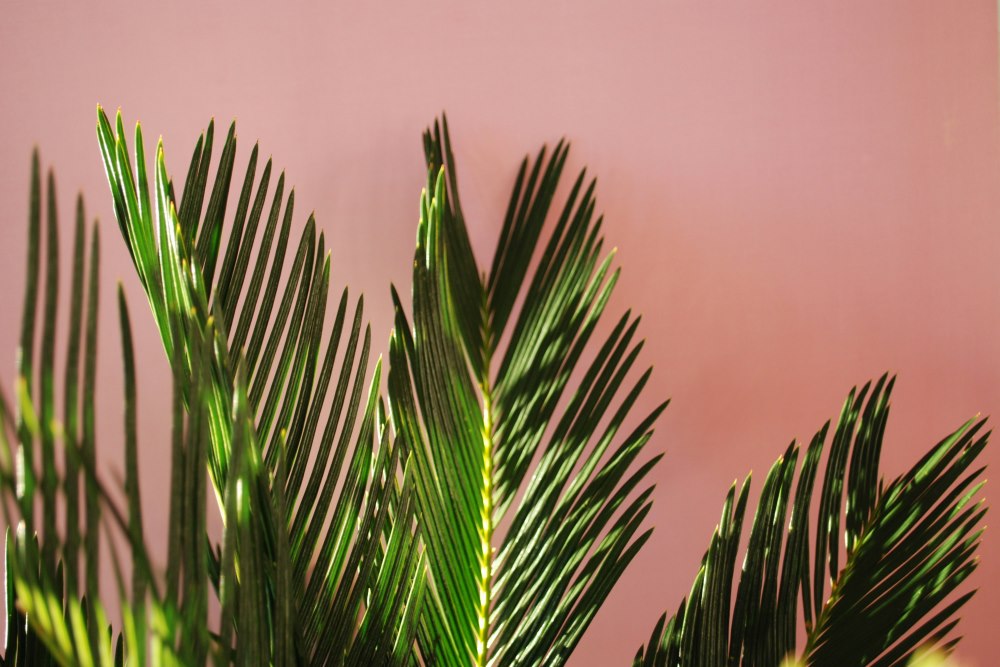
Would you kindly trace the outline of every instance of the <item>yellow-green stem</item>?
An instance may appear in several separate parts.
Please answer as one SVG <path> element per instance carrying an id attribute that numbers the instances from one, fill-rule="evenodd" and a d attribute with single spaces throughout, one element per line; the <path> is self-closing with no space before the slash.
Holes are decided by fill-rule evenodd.
<path id="1" fill-rule="evenodd" d="M 491 392 L 488 380 L 484 380 L 481 385 L 483 400 L 483 445 L 481 511 L 481 525 L 479 529 L 480 545 L 479 563 L 480 567 L 480 579 L 478 583 L 479 601 L 477 612 L 476 663 L 477 667 L 486 667 L 488 656 L 488 642 L 490 627 L 490 611 L 492 599 L 493 559 L 492 539 L 494 530 L 493 519 L 493 421 Z"/>

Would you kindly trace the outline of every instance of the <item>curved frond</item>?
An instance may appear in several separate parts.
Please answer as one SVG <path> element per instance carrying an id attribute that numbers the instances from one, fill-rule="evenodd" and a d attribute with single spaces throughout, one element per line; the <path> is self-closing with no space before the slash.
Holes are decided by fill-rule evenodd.
<path id="1" fill-rule="evenodd" d="M 151 195 L 141 129 L 136 125 L 134 164 L 130 157 L 120 113 L 114 126 L 99 109 L 98 136 L 118 220 L 180 386 L 179 407 L 194 416 L 200 401 L 207 409 L 197 441 L 204 442 L 204 458 L 227 526 L 220 555 L 212 554 L 223 607 L 221 647 L 232 646 L 237 662 L 270 656 L 275 664 L 341 664 L 352 655 L 376 665 L 398 658 L 397 646 L 413 644 L 415 610 L 422 588 L 422 563 L 407 480 L 396 477 L 405 466 L 389 439 L 376 439 L 380 362 L 369 377 L 370 331 L 363 321 L 363 303 L 359 298 L 350 317 L 347 291 L 343 290 L 331 332 L 324 333 L 329 287 L 330 258 L 311 215 L 302 230 L 288 267 L 295 192 L 286 192 L 283 173 L 272 190 L 270 159 L 258 175 L 258 148 L 252 149 L 233 217 L 226 215 L 235 162 L 235 124 L 229 130 L 213 177 L 211 166 L 214 124 L 198 139 L 178 205 L 161 142 L 156 151 Z M 261 591 L 242 593 L 248 567 L 263 582 Z M 175 439 L 175 461 L 187 457 L 181 436 Z M 176 605 L 182 605 L 188 589 L 175 584 Z M 252 595 L 260 608 L 248 606 Z"/>
<path id="2" fill-rule="evenodd" d="M 490 273 L 481 275 L 471 249 L 458 194 L 455 165 L 446 122 L 424 135 L 430 181 L 422 199 L 414 268 L 411 324 L 395 291 L 396 325 L 390 343 L 389 399 L 393 426 L 413 458 L 418 513 L 426 542 L 430 577 L 429 604 L 417 638 L 424 661 L 442 665 L 564 664 L 609 591 L 650 533 L 640 528 L 651 503 L 644 477 L 658 459 L 641 456 L 661 406 L 628 433 L 618 432 L 649 376 L 627 381 L 643 343 L 634 340 L 638 321 L 627 312 L 600 346 L 587 346 L 618 276 L 603 248 L 600 218 L 595 217 L 594 184 L 579 174 L 545 245 L 540 243 L 569 149 L 563 142 L 521 165 Z M 568 380 L 576 373 L 583 375 L 578 390 L 566 396 Z M 536 455 L 540 458 L 530 480 L 527 474 Z"/>
<path id="3" fill-rule="evenodd" d="M 95 467 L 94 426 L 95 371 L 97 343 L 99 245 L 97 227 L 93 227 L 88 254 L 88 230 L 82 197 L 77 198 L 72 255 L 72 289 L 64 371 L 57 374 L 55 359 L 59 287 L 59 230 L 55 177 L 50 170 L 44 186 L 37 150 L 32 159 L 25 291 L 13 410 L 0 392 L 0 501 L 7 527 L 5 557 L 7 618 L 3 665 L 56 665 L 71 633 L 75 643 L 73 653 L 96 654 L 108 625 L 95 621 L 102 613 L 98 602 L 101 496 L 96 478 L 90 473 Z M 63 380 L 63 412 L 61 425 L 54 409 L 58 375 Z M 65 449 L 61 471 L 56 465 L 58 444 Z M 57 532 L 58 513 L 63 512 L 64 537 Z M 36 320 L 38 305 L 42 308 L 41 328 Z"/>
<path id="4" fill-rule="evenodd" d="M 975 501 L 983 468 L 972 469 L 988 438 L 983 421 L 969 421 L 930 450 L 910 471 L 887 484 L 880 476 L 879 464 L 893 381 L 885 376 L 873 385 L 869 384 L 849 394 L 831 438 L 828 422 L 803 450 L 794 442 L 771 468 L 763 485 L 740 571 L 736 559 L 745 517 L 750 478 L 730 489 L 717 527 L 690 593 L 672 617 L 662 616 L 647 645 L 638 652 L 634 665 L 777 665 L 803 647 L 802 664 L 845 667 L 871 665 L 883 667 L 906 665 L 918 648 L 933 644 L 948 652 L 958 640 L 953 635 L 957 612 L 975 591 L 951 596 L 975 569 L 985 505 Z M 810 517 L 815 517 L 814 537 L 810 539 Z M 804 621 L 804 635 L 797 634 L 800 619 Z M 829 439 L 824 466 L 819 465 Z"/>

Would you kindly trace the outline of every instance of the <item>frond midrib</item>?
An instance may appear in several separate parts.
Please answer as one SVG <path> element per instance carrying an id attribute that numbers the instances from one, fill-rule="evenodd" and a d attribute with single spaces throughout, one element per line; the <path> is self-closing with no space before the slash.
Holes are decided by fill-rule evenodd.
<path id="1" fill-rule="evenodd" d="M 482 472 L 480 502 L 480 525 L 477 530 L 480 541 L 479 557 L 480 571 L 477 584 L 479 596 L 476 614 L 476 667 L 487 667 L 489 655 L 489 640 L 493 591 L 493 564 L 495 552 L 492 543 L 495 528 L 494 519 L 494 467 L 493 463 L 494 445 L 494 413 L 493 394 L 490 377 L 492 355 L 490 341 L 488 297 L 484 289 L 483 306 L 481 310 L 481 326 L 483 331 L 482 362 L 482 376 L 479 382 L 482 404 Z"/>
<path id="2" fill-rule="evenodd" d="M 490 631 L 490 610 L 492 603 L 492 589 L 494 550 L 492 544 L 494 529 L 493 510 L 494 469 L 493 462 L 493 407 L 491 387 L 487 379 L 480 384 L 483 404 L 482 412 L 483 422 L 482 436 L 483 450 L 483 467 L 480 514 L 481 524 L 478 530 L 480 541 L 479 559 L 480 563 L 480 574 L 478 583 L 479 597 L 477 608 L 476 667 L 485 667 L 488 659 L 488 639 Z"/>

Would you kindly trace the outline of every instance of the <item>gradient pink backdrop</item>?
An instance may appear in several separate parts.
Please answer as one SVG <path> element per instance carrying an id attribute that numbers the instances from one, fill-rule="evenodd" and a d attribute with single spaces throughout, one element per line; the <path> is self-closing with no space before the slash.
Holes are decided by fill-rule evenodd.
<path id="1" fill-rule="evenodd" d="M 418 132 L 443 108 L 450 115 L 473 242 L 482 262 L 489 257 L 518 160 L 564 134 L 574 142 L 569 167 L 589 166 L 599 177 L 598 201 L 624 271 L 612 310 L 631 306 L 644 314 L 645 359 L 656 366 L 645 404 L 673 397 L 651 446 L 668 453 L 657 472 L 652 538 L 597 618 L 572 662 L 577 665 L 626 664 L 661 612 L 686 594 L 730 483 L 750 470 L 765 471 L 792 437 L 807 438 L 836 411 L 849 387 L 888 369 L 899 374 L 884 460 L 892 476 L 966 418 L 1000 408 L 1000 213 L 996 2 L 545 3 L 516 2 L 486 11 L 479 3 L 368 3 L 365 8 L 308 3 L 285 9 L 215 3 L 60 6 L 7 2 L 0 28 L 0 195 L 6 215 L 0 252 L 1 349 L 10 356 L 1 376 L 10 388 L 21 301 L 29 156 L 34 143 L 58 173 L 66 258 L 74 192 L 83 189 L 90 212 L 103 220 L 102 351 L 98 424 L 105 463 L 120 452 L 121 385 L 113 281 L 123 279 L 131 299 L 141 365 L 141 467 L 151 543 L 162 546 L 167 480 L 166 363 L 113 218 L 93 130 L 95 102 L 142 120 L 148 138 L 164 135 L 169 165 L 182 171 L 197 133 L 212 114 L 222 122 L 238 117 L 242 163 L 256 137 L 295 183 L 299 224 L 313 208 L 333 250 L 333 283 L 365 292 L 378 348 L 384 349 L 390 323 L 388 282 L 407 287 L 423 166 Z M 960 656 L 980 666 L 995 664 L 996 620 L 1000 614 L 1000 546 L 988 533 L 974 584 L 985 590 L 966 608 Z"/>

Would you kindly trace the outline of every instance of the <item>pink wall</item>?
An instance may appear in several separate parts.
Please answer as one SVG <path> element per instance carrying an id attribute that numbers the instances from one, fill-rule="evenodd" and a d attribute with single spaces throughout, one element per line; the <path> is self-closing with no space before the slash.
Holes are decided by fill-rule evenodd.
<path id="1" fill-rule="evenodd" d="M 7 313 L 0 344 L 10 360 L 1 373 L 10 387 L 21 299 L 29 154 L 34 142 L 58 172 L 64 229 L 68 231 L 73 192 L 80 186 L 104 224 L 103 356 L 99 424 L 105 461 L 120 452 L 120 376 L 112 281 L 124 279 L 134 309 L 143 374 L 140 388 L 143 483 L 154 547 L 165 522 L 166 431 L 161 400 L 168 390 L 166 366 L 112 216 L 93 131 L 95 102 L 143 120 L 148 138 L 165 135 L 168 160 L 176 172 L 184 168 L 196 133 L 209 118 L 238 118 L 244 156 L 256 137 L 296 183 L 298 211 L 314 210 L 334 250 L 333 282 L 366 292 L 378 344 L 388 339 L 388 281 L 407 286 L 422 169 L 419 131 L 443 107 L 452 122 L 474 243 L 482 258 L 490 252 L 517 162 L 523 153 L 564 134 L 574 141 L 571 167 L 589 166 L 599 177 L 598 198 L 625 271 L 614 306 L 644 312 L 645 359 L 657 367 L 646 402 L 674 397 L 652 445 L 669 453 L 658 471 L 653 538 L 597 619 L 574 665 L 625 664 L 660 613 L 686 593 L 730 482 L 750 470 L 764 471 L 792 437 L 807 437 L 836 411 L 849 386 L 888 369 L 900 375 L 885 453 L 887 471 L 895 474 L 966 417 L 1000 408 L 1000 222 L 996 3 L 982 2 L 693 3 L 549 3 L 544 10 L 522 1 L 487 12 L 470 3 L 412 2 L 382 10 L 310 5 L 294 10 L 192 4 L 170 8 L 5 6 L 0 31 L 0 195 L 7 215 L 0 251 L 0 312 Z M 964 612 L 962 656 L 979 665 L 993 664 L 1000 603 L 1000 546 L 988 534 L 975 584 L 985 589 Z"/>

